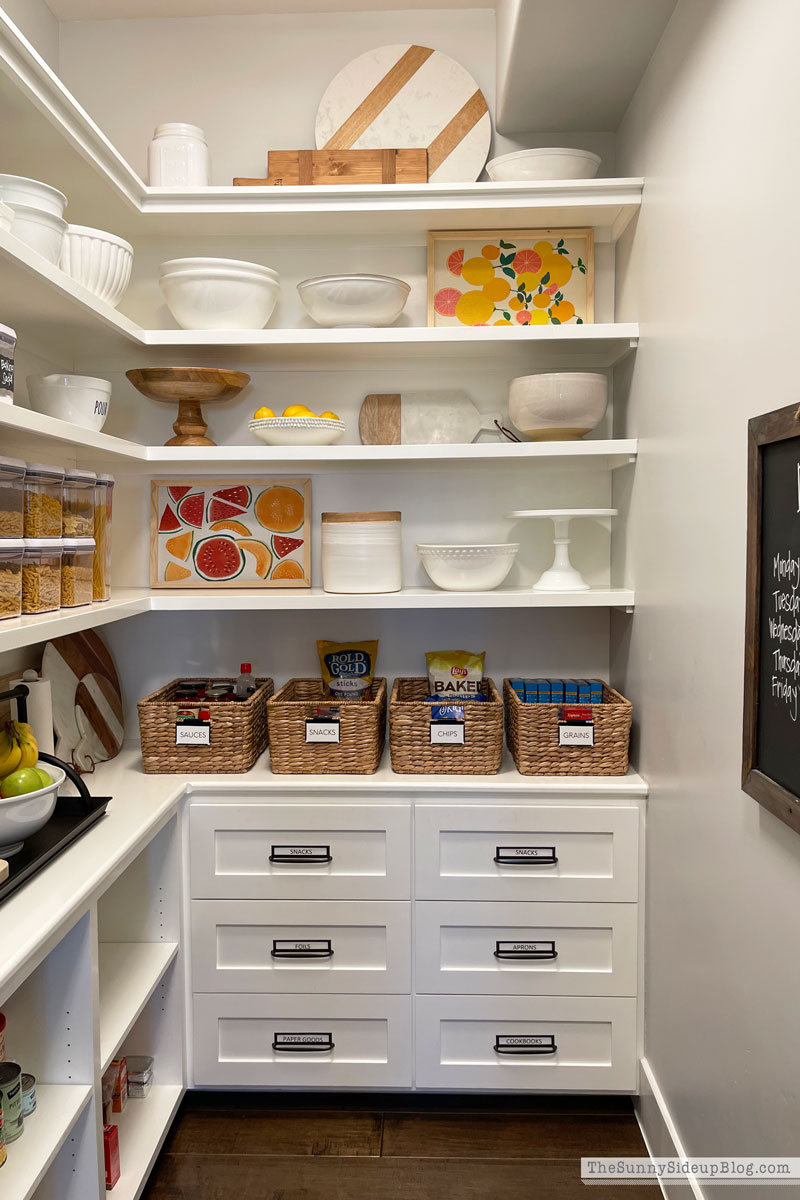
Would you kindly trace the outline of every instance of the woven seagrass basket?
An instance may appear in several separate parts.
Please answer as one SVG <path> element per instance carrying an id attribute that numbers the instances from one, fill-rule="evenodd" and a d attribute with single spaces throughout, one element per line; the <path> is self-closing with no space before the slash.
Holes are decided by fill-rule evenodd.
<path id="1" fill-rule="evenodd" d="M 518 770 L 522 775 L 577 776 L 624 775 L 627 771 L 632 712 L 632 704 L 608 685 L 603 684 L 603 703 L 598 705 L 580 705 L 591 709 L 594 723 L 594 746 L 558 746 L 559 704 L 527 704 L 522 702 L 512 688 L 509 679 L 503 681 L 506 716 L 507 741 Z"/>
<path id="2" fill-rule="evenodd" d="M 374 774 L 379 767 L 385 742 L 386 703 L 387 690 L 385 678 L 374 679 L 367 700 L 339 700 L 330 697 L 320 679 L 296 679 L 289 680 L 268 702 L 271 769 L 277 773 L 300 774 Z M 306 743 L 306 720 L 316 718 L 319 704 L 339 708 L 339 743 Z"/>
<path id="3" fill-rule="evenodd" d="M 272 678 L 257 678 L 256 691 L 245 701 L 177 701 L 174 696 L 177 685 L 184 682 L 208 683 L 209 679 L 175 680 L 139 702 L 138 709 L 142 749 L 143 768 L 146 773 L 177 773 L 181 774 L 242 773 L 250 769 L 268 745 L 267 702 L 275 689 Z M 177 716 L 179 708 L 207 707 L 210 714 L 210 744 L 193 746 L 175 745 Z M 212 681 L 234 683 L 230 677 Z"/>
<path id="4" fill-rule="evenodd" d="M 431 692 L 427 678 L 399 678 L 394 681 L 389 708 L 391 761 L 393 772 L 415 774 L 495 774 L 500 768 L 503 750 L 503 702 L 493 681 L 488 678 L 483 680 L 482 691 L 488 698 L 486 702 L 464 701 L 464 745 L 431 745 L 431 704 L 424 702 Z"/>

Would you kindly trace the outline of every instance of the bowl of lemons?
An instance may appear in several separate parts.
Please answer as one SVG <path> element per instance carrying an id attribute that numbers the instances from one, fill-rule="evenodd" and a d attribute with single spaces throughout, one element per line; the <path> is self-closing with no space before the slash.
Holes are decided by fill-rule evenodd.
<path id="1" fill-rule="evenodd" d="M 326 446 L 338 441 L 345 429 L 345 424 L 334 411 L 326 411 L 318 415 L 302 404 L 294 404 L 286 408 L 281 416 L 277 415 L 268 407 L 260 407 L 249 424 L 249 431 L 266 444 L 272 446 Z"/>

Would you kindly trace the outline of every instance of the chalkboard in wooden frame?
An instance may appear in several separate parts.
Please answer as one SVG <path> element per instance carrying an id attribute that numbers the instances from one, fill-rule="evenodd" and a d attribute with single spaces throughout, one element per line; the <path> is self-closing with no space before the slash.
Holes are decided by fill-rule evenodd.
<path id="1" fill-rule="evenodd" d="M 748 428 L 748 502 L 744 712 L 742 789 L 800 834 L 800 406 L 793 405 L 751 419 Z"/>

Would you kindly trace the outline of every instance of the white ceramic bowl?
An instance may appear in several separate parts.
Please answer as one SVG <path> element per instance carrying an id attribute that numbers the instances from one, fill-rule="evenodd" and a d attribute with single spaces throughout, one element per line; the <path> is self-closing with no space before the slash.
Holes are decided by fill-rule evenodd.
<path id="1" fill-rule="evenodd" d="M 251 263 L 222 259 L 175 260 L 162 264 L 159 275 L 159 283 L 166 302 L 175 320 L 184 329 L 256 330 L 264 327 L 272 315 L 280 290 L 279 276 L 272 269 Z"/>
<path id="2" fill-rule="evenodd" d="M 519 543 L 500 544 L 449 545 L 445 544 L 417 544 L 416 549 L 426 571 L 434 584 L 441 589 L 451 591 L 487 591 L 496 588 L 504 581 L 512 566 L 519 548 Z"/>
<path id="3" fill-rule="evenodd" d="M 308 279 L 299 283 L 297 287 L 302 303 L 315 322 L 323 327 L 358 328 L 384 327 L 390 325 L 400 316 L 410 292 L 410 285 L 397 278 L 366 274 L 342 274 Z"/>
<path id="4" fill-rule="evenodd" d="M 487 162 L 486 169 L 491 180 L 497 182 L 591 179 L 596 176 L 602 159 L 592 152 L 562 147 L 541 147 L 504 155 Z"/>
<path id="5" fill-rule="evenodd" d="M 99 378 L 74 375 L 51 374 L 46 376 L 30 374 L 27 378 L 29 401 L 34 411 L 96 431 L 102 430 L 109 410 L 112 386 L 109 381 Z"/>
<path id="6" fill-rule="evenodd" d="M 102 300 L 114 307 L 119 303 L 130 280 L 133 257 L 133 248 L 127 241 L 113 234 L 97 229 L 76 225 L 68 225 L 62 248 L 60 264 L 62 270 Z"/>
<path id="7" fill-rule="evenodd" d="M 58 217 L 62 217 L 67 204 L 67 197 L 61 192 L 49 185 L 33 179 L 6 174 L 0 174 L 0 200 L 14 207 L 18 204 L 32 207 Z"/>
<path id="8" fill-rule="evenodd" d="M 605 374 L 585 372 L 560 372 L 525 376 L 512 379 L 509 386 L 509 416 L 513 425 L 527 440 L 578 440 L 597 426 L 605 414 L 608 400 L 608 380 Z"/>
<path id="9" fill-rule="evenodd" d="M 29 837 L 45 825 L 52 815 L 55 807 L 58 791 L 66 778 L 64 770 L 48 763 L 38 762 L 38 766 L 48 771 L 54 782 L 46 787 L 19 797 L 4 799 L 0 797 L 0 857 L 6 857 L 19 851 L 25 839 Z"/>
<path id="10" fill-rule="evenodd" d="M 15 203 L 11 206 L 15 212 L 11 227 L 11 233 L 40 254 L 50 263 L 58 265 L 67 228 L 67 222 L 49 212 L 25 205 Z"/>
<path id="11" fill-rule="evenodd" d="M 6 232 L 10 231 L 14 215 L 14 210 L 6 203 L 0 200 L 0 230 Z"/>
<path id="12" fill-rule="evenodd" d="M 345 429 L 344 421 L 323 418 L 287 417 L 253 419 L 249 424 L 249 431 L 268 445 L 277 446 L 324 446 L 332 444 L 340 438 Z"/>

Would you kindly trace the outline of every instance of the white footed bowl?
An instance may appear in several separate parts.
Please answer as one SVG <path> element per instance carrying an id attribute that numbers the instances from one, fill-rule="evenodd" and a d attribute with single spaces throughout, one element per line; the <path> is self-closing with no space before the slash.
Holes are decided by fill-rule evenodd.
<path id="1" fill-rule="evenodd" d="M 159 274 L 159 283 L 167 305 L 178 324 L 185 329 L 255 330 L 263 328 L 271 317 L 280 292 L 279 275 L 271 269 L 243 261 L 222 259 L 183 259 L 162 264 Z"/>
<path id="2" fill-rule="evenodd" d="M 53 265 L 58 265 L 68 224 L 61 218 L 49 212 L 27 205 L 13 203 L 14 216 L 11 227 L 11 233 L 42 256 Z"/>
<path id="3" fill-rule="evenodd" d="M 345 429 L 344 421 L 324 418 L 287 417 L 253 419 L 249 424 L 249 428 L 252 433 L 268 445 L 277 446 L 324 446 L 332 444 L 340 438 Z"/>
<path id="4" fill-rule="evenodd" d="M 523 436 L 530 440 L 577 440 L 595 428 L 605 415 L 608 399 L 608 380 L 605 374 L 583 372 L 558 372 L 519 377 L 511 380 L 509 387 L 509 416 L 512 423 Z"/>
<path id="5" fill-rule="evenodd" d="M 491 181 L 498 182 L 590 179 L 596 177 L 601 161 L 600 156 L 588 151 L 562 147 L 543 147 L 515 152 L 488 161 L 486 169 Z"/>
<path id="6" fill-rule="evenodd" d="M 54 780 L 52 784 L 23 796 L 6 799 L 0 798 L 0 857 L 11 855 L 19 851 L 25 839 L 29 837 L 45 825 L 53 814 L 59 789 L 66 779 L 64 770 L 46 762 L 38 762 L 37 766 L 47 770 Z"/>
<path id="7" fill-rule="evenodd" d="M 500 544 L 451 545 L 443 544 L 418 544 L 416 548 L 425 570 L 435 585 L 443 590 L 456 591 L 485 591 L 494 589 L 504 581 L 512 566 L 519 548 L 519 543 Z"/>
<path id="8" fill-rule="evenodd" d="M 315 322 L 323 327 L 362 328 L 384 327 L 390 325 L 400 316 L 410 293 L 410 285 L 397 278 L 366 274 L 345 274 L 306 279 L 296 286 L 304 307 Z"/>
<path id="9" fill-rule="evenodd" d="M 129 283 L 133 259 L 133 247 L 125 240 L 113 234 L 97 229 L 76 225 L 68 225 L 62 248 L 60 266 L 72 278 L 108 304 L 115 307 L 120 301 Z"/>
<path id="10" fill-rule="evenodd" d="M 28 206 L 61 218 L 67 205 L 67 197 L 54 187 L 33 179 L 7 174 L 0 174 L 0 200 L 14 208 L 18 204 Z"/>
<path id="11" fill-rule="evenodd" d="M 30 403 L 34 411 L 96 431 L 101 430 L 108 415 L 112 386 L 109 381 L 99 378 L 74 375 L 51 374 L 47 376 L 31 374 L 26 378 Z"/>

